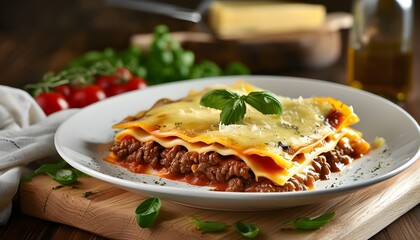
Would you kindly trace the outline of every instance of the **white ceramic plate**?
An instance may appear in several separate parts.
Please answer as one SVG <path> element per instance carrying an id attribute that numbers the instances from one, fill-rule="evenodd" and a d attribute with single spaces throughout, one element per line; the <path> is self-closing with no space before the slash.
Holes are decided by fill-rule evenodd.
<path id="1" fill-rule="evenodd" d="M 233 76 L 191 80 L 155 86 L 140 91 L 136 91 L 120 95 L 89 106 L 74 115 L 60 126 L 55 137 L 55 145 L 60 155 L 72 166 L 94 177 L 134 192 L 140 192 L 185 205 L 208 209 L 231 210 L 263 210 L 274 209 L 320 202 L 346 194 L 358 189 L 383 181 L 403 171 L 415 162 L 420 154 L 420 128 L 416 121 L 407 113 L 396 105 L 384 99 L 369 93 L 337 84 L 316 80 L 287 77 L 269 76 Z M 333 175 L 331 180 L 320 182 L 316 190 L 301 192 L 275 193 L 240 193 L 209 191 L 207 187 L 198 187 L 149 175 L 132 173 L 121 167 L 110 164 L 102 160 L 106 154 L 116 132 L 111 126 L 127 116 L 148 108 L 157 100 L 165 97 L 173 99 L 181 98 L 191 89 L 199 89 L 217 83 L 229 84 L 239 79 L 244 79 L 250 83 L 280 95 L 291 97 L 331 96 L 353 106 L 361 121 L 353 126 L 358 130 L 362 131 L 366 140 L 371 143 L 375 137 L 382 137 L 386 139 L 386 146 L 372 151 L 366 156 L 354 162 L 342 172 Z"/>

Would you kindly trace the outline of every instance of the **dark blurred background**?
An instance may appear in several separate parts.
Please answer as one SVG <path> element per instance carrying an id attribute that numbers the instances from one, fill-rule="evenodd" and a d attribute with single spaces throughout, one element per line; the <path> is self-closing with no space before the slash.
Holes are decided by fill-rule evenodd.
<path id="1" fill-rule="evenodd" d="M 132 35 L 152 32 L 155 26 L 162 23 L 167 25 L 171 31 L 200 31 L 196 24 L 159 15 L 110 6 L 105 1 L 95 0 L 67 0 L 55 1 L 49 0 L 27 1 L 20 0 L 12 1 L 1 0 L 0 5 L 0 72 L 2 72 L 0 83 L 22 88 L 23 83 L 36 82 L 45 72 L 50 70 L 57 71 L 72 59 L 89 50 L 101 50 L 107 47 L 118 49 L 126 48 Z M 343 11 L 350 12 L 351 1 L 321 0 L 308 2 L 325 4 L 328 11 Z M 271 70 L 266 74 L 282 74 L 293 75 L 293 68 L 289 66 L 282 66 L 278 69 Z M 192 8 L 196 7 L 199 1 L 183 0 L 175 3 L 179 5 Z M 204 58 L 200 52 L 196 52 L 197 58 Z M 269 47 L 261 47 L 261 51 L 266 51 Z M 324 76 L 331 80 L 335 76 Z"/>
<path id="2" fill-rule="evenodd" d="M 58 71 L 71 60 L 90 50 L 102 50 L 110 46 L 116 50 L 126 48 L 130 43 L 130 37 L 134 35 L 151 33 L 157 24 L 166 24 L 171 32 L 184 31 L 200 31 L 196 24 L 170 18 L 165 16 L 110 6 L 103 0 L 66 0 L 56 1 L 48 0 L 28 1 L 18 0 L 12 1 L 0 0 L 0 84 L 22 88 L 25 84 L 39 81 L 44 73 L 48 71 Z M 306 58 L 305 51 L 318 47 L 317 43 L 306 43 L 302 40 L 297 48 L 289 43 L 285 44 L 272 42 L 264 44 L 244 45 L 234 42 L 217 42 L 209 44 L 196 44 L 186 41 L 185 48 L 190 48 L 195 52 L 197 60 L 210 58 L 223 66 L 227 61 L 236 60 L 243 61 L 249 65 L 253 74 L 270 74 L 313 78 L 342 83 L 346 82 L 346 51 L 348 30 L 340 30 L 333 38 L 339 37 L 339 45 L 335 45 L 339 50 L 337 59 L 330 63 L 320 67 L 309 67 L 301 60 Z M 316 3 L 323 4 L 329 13 L 334 12 L 345 12 L 350 13 L 352 1 L 321 0 L 307 1 L 302 2 Z M 419 24 L 420 12 L 420 4 L 415 4 L 414 47 L 415 66 L 420 63 L 420 49 L 416 45 L 420 38 Z M 200 1 L 186 0 L 178 1 L 161 1 L 189 8 L 195 8 Z M 414 76 L 415 92 L 409 101 L 419 101 L 417 76 L 420 76 L 420 67 L 415 67 Z M 328 41 L 326 47 L 324 42 L 324 48 L 328 49 Z M 307 44 L 306 49 L 300 49 Z"/>

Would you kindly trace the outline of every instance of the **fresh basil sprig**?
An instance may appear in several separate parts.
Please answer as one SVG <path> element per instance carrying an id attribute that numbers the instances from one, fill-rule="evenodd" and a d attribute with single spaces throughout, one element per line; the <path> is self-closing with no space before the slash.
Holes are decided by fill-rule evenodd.
<path id="1" fill-rule="evenodd" d="M 282 114 L 282 105 L 280 101 L 271 93 L 267 91 L 252 92 L 247 95 L 243 95 L 241 96 L 236 93 L 226 89 L 217 89 L 208 92 L 202 97 L 200 101 L 200 105 L 221 110 L 220 119 L 220 123 L 226 125 L 233 124 L 243 121 L 246 111 L 246 103 L 250 105 L 254 108 L 260 112 L 264 114 Z"/>
<path id="2" fill-rule="evenodd" d="M 292 223 L 296 229 L 303 230 L 315 230 L 320 228 L 330 221 L 332 220 L 335 215 L 335 211 L 328 213 L 315 218 L 302 217 L 300 218 L 295 219 Z"/>
<path id="3" fill-rule="evenodd" d="M 194 217 L 193 220 L 193 221 L 197 228 L 198 229 L 203 233 L 210 232 L 214 232 L 223 230 L 225 228 L 226 224 L 221 222 L 207 221 L 203 221 Z"/>
<path id="4" fill-rule="evenodd" d="M 238 221 L 233 224 L 232 225 L 237 232 L 243 236 L 248 238 L 252 238 L 256 237 L 259 233 L 259 228 L 254 224 L 243 222 Z"/>
<path id="5" fill-rule="evenodd" d="M 144 201 L 136 208 L 135 213 L 136 217 L 136 221 L 141 228 L 147 228 L 151 226 L 157 217 L 160 211 L 162 205 L 160 199 L 156 197 L 150 197 Z"/>

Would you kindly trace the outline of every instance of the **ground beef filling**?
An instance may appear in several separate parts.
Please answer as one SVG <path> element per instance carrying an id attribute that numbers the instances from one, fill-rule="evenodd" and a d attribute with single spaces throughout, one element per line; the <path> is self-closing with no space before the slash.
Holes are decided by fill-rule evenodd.
<path id="1" fill-rule="evenodd" d="M 313 188 L 316 181 L 329 179 L 331 172 L 337 172 L 354 159 L 351 156 L 354 151 L 349 145 L 339 145 L 333 150 L 317 157 L 313 160 L 312 164 L 307 167 L 304 174 L 298 173 L 291 178 L 282 186 L 277 186 L 268 179 L 260 178 L 256 183 L 254 175 L 248 166 L 240 159 L 235 156 L 224 156 L 214 152 L 203 153 L 191 152 L 182 146 L 177 146 L 170 148 L 166 148 L 153 141 L 141 142 L 132 137 L 128 137 L 110 147 L 110 150 L 118 157 L 118 161 L 122 163 L 150 166 L 155 169 L 164 169 L 173 176 L 182 176 L 189 175 L 196 179 L 210 183 L 220 183 L 220 187 L 216 190 L 238 192 L 283 192 L 307 190 Z"/>

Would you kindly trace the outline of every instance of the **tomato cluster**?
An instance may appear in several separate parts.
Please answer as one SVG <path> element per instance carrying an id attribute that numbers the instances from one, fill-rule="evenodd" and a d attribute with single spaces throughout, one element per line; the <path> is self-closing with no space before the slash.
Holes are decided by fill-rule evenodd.
<path id="1" fill-rule="evenodd" d="M 81 108 L 93 103 L 115 95 L 134 90 L 142 89 L 148 86 L 145 80 L 139 77 L 132 75 L 130 71 L 124 68 L 118 68 L 116 74 L 112 75 L 99 75 L 95 77 L 94 83 L 87 85 L 81 85 L 76 83 L 70 84 L 70 83 L 57 86 L 52 89 L 51 91 L 39 93 L 35 98 L 36 101 L 47 115 L 51 114 L 58 111 L 71 108 Z"/>

